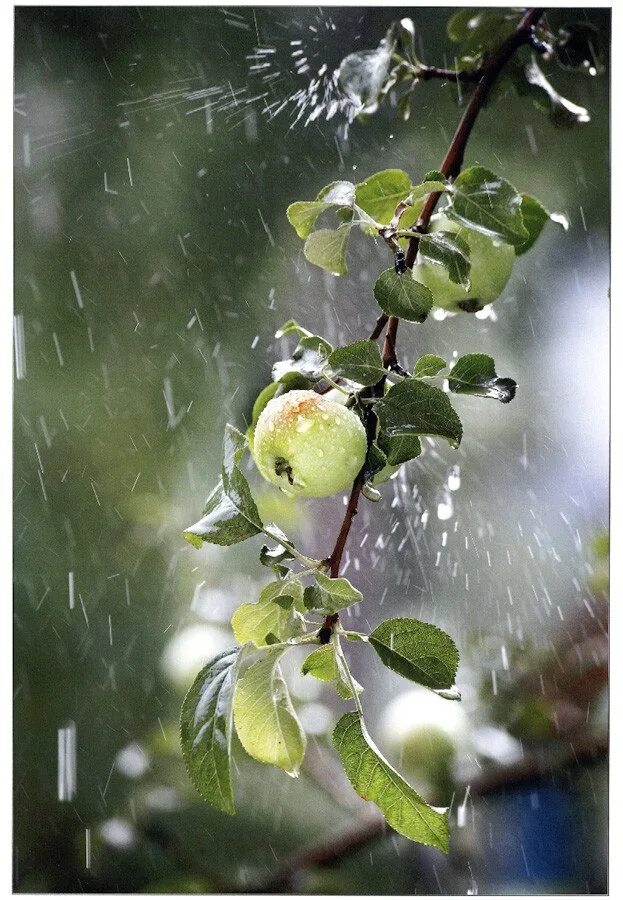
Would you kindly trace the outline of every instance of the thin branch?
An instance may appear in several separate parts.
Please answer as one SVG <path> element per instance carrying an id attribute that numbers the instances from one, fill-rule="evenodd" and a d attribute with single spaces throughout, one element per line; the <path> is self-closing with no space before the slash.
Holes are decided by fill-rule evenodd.
<path id="1" fill-rule="evenodd" d="M 439 79 L 447 81 L 471 83 L 479 81 L 483 73 L 483 68 L 471 70 L 462 70 L 433 66 L 419 65 L 417 69 L 416 80 L 428 80 Z"/>
<path id="2" fill-rule="evenodd" d="M 466 785 L 456 786 L 459 797 L 469 787 L 470 796 L 488 796 L 512 786 L 534 783 L 541 779 L 550 778 L 553 773 L 566 771 L 573 767 L 596 764 L 607 759 L 608 741 L 600 740 L 590 740 L 571 746 L 570 750 L 554 751 L 548 759 L 537 753 L 527 756 L 517 763 L 499 767 Z M 353 853 L 370 844 L 379 837 L 394 833 L 382 817 L 373 817 L 359 823 L 339 837 L 330 839 L 286 861 L 275 875 L 271 876 L 262 886 L 253 891 L 265 893 L 289 888 L 294 877 L 310 869 L 338 863 Z"/>
<path id="3" fill-rule="evenodd" d="M 447 178 L 456 177 L 462 167 L 465 150 L 476 120 L 494 84 L 502 71 L 519 47 L 531 42 L 535 27 L 544 13 L 542 8 L 533 8 L 526 13 L 514 31 L 482 69 L 477 70 L 479 81 L 461 118 L 447 153 L 439 169 Z M 333 550 L 329 558 L 331 577 L 338 577 L 343 553 L 354 518 L 357 513 L 359 499 L 365 482 L 365 471 L 363 467 L 354 482 L 339 533 Z M 396 338 L 399 321 L 398 317 L 381 315 L 377 320 L 371 339 L 378 338 L 387 324 L 382 356 L 385 368 L 391 369 L 397 365 L 396 348 Z M 417 222 L 413 228 L 414 234 L 410 241 L 405 258 L 406 267 L 413 268 L 417 254 L 420 236 L 426 232 L 441 194 L 432 192 L 428 197 Z M 321 643 L 328 643 L 335 625 L 339 618 L 337 613 L 327 616 L 318 634 Z M 375 432 L 370 430 L 372 421 L 376 426 L 376 418 L 371 411 L 366 414 L 366 427 L 369 445 L 375 437 Z M 431 73 L 444 72 L 447 76 L 452 70 L 441 70 L 434 67 L 427 67 Z M 429 78 L 442 77 L 437 74 L 429 74 Z"/>

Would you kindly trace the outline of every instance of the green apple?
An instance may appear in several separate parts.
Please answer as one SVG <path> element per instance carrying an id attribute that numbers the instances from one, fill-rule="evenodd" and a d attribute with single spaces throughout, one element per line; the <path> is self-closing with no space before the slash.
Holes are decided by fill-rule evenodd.
<path id="1" fill-rule="evenodd" d="M 446 268 L 442 265 L 426 261 L 420 261 L 413 268 L 413 278 L 428 287 L 432 293 L 435 306 L 454 312 L 464 311 L 476 312 L 497 299 L 508 282 L 516 253 L 511 245 L 471 229 L 466 228 L 440 214 L 431 221 L 431 232 L 442 230 L 460 234 L 466 241 L 470 249 L 471 270 L 469 275 L 471 283 L 469 291 L 451 281 Z"/>
<path id="2" fill-rule="evenodd" d="M 312 391 L 306 390 L 294 390 L 270 400 L 258 418 L 253 441 L 253 453 L 257 467 L 265 479 L 286 491 L 306 497 L 322 497 L 334 494 L 350 487 L 364 463 L 367 451 L 366 433 L 360 418 L 351 410 Z"/>

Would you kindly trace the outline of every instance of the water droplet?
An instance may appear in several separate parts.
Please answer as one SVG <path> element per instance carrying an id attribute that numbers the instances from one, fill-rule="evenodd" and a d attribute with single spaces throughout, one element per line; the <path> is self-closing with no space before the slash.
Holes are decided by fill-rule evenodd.
<path id="1" fill-rule="evenodd" d="M 450 494 L 446 492 L 443 492 L 439 494 L 437 502 L 437 515 L 439 520 L 445 521 L 451 518 L 454 511 L 453 502 Z"/>
<path id="2" fill-rule="evenodd" d="M 313 423 L 311 419 L 308 419 L 302 416 L 298 416 L 297 422 L 295 430 L 299 433 L 304 433 L 308 431 L 312 427 Z"/>
<path id="3" fill-rule="evenodd" d="M 460 467 L 456 465 L 451 467 L 448 474 L 447 483 L 447 488 L 451 491 L 456 491 L 460 488 L 461 482 Z"/>

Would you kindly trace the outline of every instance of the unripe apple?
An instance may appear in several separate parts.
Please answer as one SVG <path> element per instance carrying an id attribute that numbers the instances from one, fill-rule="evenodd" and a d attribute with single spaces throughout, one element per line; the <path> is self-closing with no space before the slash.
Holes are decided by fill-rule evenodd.
<path id="1" fill-rule="evenodd" d="M 360 419 L 353 411 L 334 401 L 324 399 L 322 395 L 308 390 L 294 390 L 270 400 L 258 418 L 253 441 L 253 453 L 258 469 L 265 479 L 287 491 L 306 497 L 325 497 L 349 488 L 363 465 L 367 451 L 366 432 Z"/>
<path id="2" fill-rule="evenodd" d="M 461 225 L 441 214 L 432 219 L 430 231 L 447 231 L 460 234 L 466 241 L 470 249 L 470 257 L 471 267 L 469 275 L 471 283 L 469 291 L 451 281 L 447 269 L 442 265 L 426 261 L 419 261 L 413 268 L 413 278 L 428 287 L 433 295 L 434 305 L 455 312 L 463 311 L 476 312 L 497 299 L 508 282 L 516 253 L 511 245 Z"/>

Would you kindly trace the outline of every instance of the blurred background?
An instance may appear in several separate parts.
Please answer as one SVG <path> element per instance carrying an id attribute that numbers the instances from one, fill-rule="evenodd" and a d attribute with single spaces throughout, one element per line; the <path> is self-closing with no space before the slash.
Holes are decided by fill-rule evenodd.
<path id="1" fill-rule="evenodd" d="M 223 425 L 248 425 L 252 402 L 292 343 L 273 334 L 290 317 L 337 344 L 368 334 L 376 316 L 371 286 L 388 261 L 385 247 L 354 236 L 347 278 L 328 277 L 305 261 L 284 209 L 338 177 L 357 181 L 382 168 L 405 168 L 416 180 L 439 165 L 460 114 L 453 86 L 419 84 L 409 123 L 398 119 L 393 96 L 368 123 L 300 119 L 292 98 L 325 63 L 331 71 L 349 51 L 374 47 L 403 8 L 17 8 L 16 12 L 15 142 L 14 885 L 17 892 L 179 892 L 267 891 L 350 894 L 600 893 L 606 891 L 607 765 L 609 80 L 556 72 L 556 87 L 592 113 L 590 123 L 560 132 L 526 100 L 506 93 L 481 114 L 466 160 L 488 166 L 569 218 L 569 232 L 549 225 L 535 251 L 520 258 L 502 298 L 482 317 L 465 315 L 400 327 L 401 362 L 429 353 L 491 352 L 501 373 L 520 383 L 512 406 L 469 397 L 456 399 L 466 434 L 459 451 L 429 441 L 422 456 L 382 488 L 382 502 L 362 505 L 345 556 L 344 572 L 368 599 L 351 613 L 367 628 L 392 615 L 413 615 L 446 628 L 461 649 L 460 705 L 419 691 L 385 669 L 364 645 L 348 647 L 356 677 L 372 686 L 363 697 L 370 732 L 383 751 L 433 803 L 451 806 L 452 849 L 448 858 L 392 834 L 345 782 L 328 737 L 345 705 L 321 685 L 299 676 L 294 660 L 287 679 L 311 741 L 299 780 L 256 764 L 236 747 L 236 818 L 204 805 L 188 782 L 178 747 L 177 720 L 184 692 L 205 660 L 234 642 L 227 622 L 237 604 L 254 600 L 266 578 L 253 543 L 196 551 L 181 539 L 182 528 L 196 520 L 219 471 Z M 293 501 L 254 480 L 260 510 L 321 557 L 341 518 L 342 500 Z M 444 35 L 448 9 L 410 9 L 424 61 L 451 65 L 453 48 Z M 608 10 L 554 10 L 552 24 L 586 17 L 609 43 Z"/>

